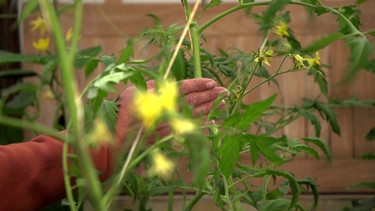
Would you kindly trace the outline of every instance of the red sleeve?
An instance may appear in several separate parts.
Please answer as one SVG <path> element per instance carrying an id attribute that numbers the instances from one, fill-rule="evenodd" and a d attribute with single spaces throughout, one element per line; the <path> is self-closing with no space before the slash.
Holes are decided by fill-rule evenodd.
<path id="1" fill-rule="evenodd" d="M 36 137 L 30 141 L 22 143 L 12 144 L 4 146 L 0 146 L 0 210 L 39 210 L 44 207 L 65 197 L 65 189 L 62 170 L 62 150 L 63 146 L 62 142 L 56 140 L 48 136 L 42 135 Z M 112 168 L 112 156 L 109 149 L 105 147 L 101 148 L 91 153 L 96 166 L 97 170 L 101 172 L 101 179 L 104 180 L 110 176 Z"/>

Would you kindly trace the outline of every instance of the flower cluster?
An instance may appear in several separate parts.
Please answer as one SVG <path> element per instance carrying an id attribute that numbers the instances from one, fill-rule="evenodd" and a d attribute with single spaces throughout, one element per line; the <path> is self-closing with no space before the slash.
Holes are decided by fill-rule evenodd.
<path id="1" fill-rule="evenodd" d="M 182 135 L 186 133 L 190 133 L 194 131 L 195 127 L 194 123 L 189 120 L 179 116 L 177 112 L 177 106 L 178 90 L 176 82 L 166 81 L 162 81 L 159 85 L 157 90 L 141 91 L 137 92 L 133 102 L 132 109 L 137 117 L 142 121 L 146 128 L 151 128 L 160 117 L 166 116 L 170 126 L 176 135 Z"/>
<path id="2" fill-rule="evenodd" d="M 48 29 L 46 20 L 45 20 L 40 16 L 38 16 L 38 17 L 30 22 L 31 26 L 31 30 L 32 32 L 36 32 L 37 31 L 39 35 L 39 37 L 35 42 L 34 40 L 32 44 L 34 48 L 35 49 L 39 52 L 47 52 L 49 48 L 50 44 L 50 38 L 48 35 Z M 67 42 L 71 40 L 72 36 L 72 28 L 69 28 L 66 33 L 65 35 L 65 39 Z"/>
<path id="3" fill-rule="evenodd" d="M 48 50 L 50 42 L 50 38 L 49 37 L 45 35 L 47 31 L 46 23 L 45 22 L 42 17 L 41 18 L 40 16 L 35 19 L 31 21 L 31 31 L 34 32 L 34 31 L 38 31 L 40 36 L 38 40 L 33 42 L 32 44 L 35 49 L 40 52 L 44 52 Z"/>
<path id="4" fill-rule="evenodd" d="M 303 57 L 299 54 L 295 54 L 293 55 L 293 59 L 295 67 L 295 68 L 300 69 L 310 69 L 314 66 L 316 65 L 318 66 L 322 65 L 320 63 L 320 57 L 318 52 L 316 52 L 316 54 L 314 58 L 313 58 L 309 56 Z"/>

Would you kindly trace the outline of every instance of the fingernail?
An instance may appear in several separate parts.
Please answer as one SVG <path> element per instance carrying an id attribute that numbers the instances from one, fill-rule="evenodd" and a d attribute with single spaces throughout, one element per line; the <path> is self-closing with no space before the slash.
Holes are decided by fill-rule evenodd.
<path id="1" fill-rule="evenodd" d="M 226 89 L 223 90 L 218 93 L 221 94 L 225 96 L 225 97 L 229 96 L 230 92 Z"/>
<path id="2" fill-rule="evenodd" d="M 206 83 L 206 87 L 210 89 L 215 87 L 216 85 L 216 83 L 212 81 Z"/>

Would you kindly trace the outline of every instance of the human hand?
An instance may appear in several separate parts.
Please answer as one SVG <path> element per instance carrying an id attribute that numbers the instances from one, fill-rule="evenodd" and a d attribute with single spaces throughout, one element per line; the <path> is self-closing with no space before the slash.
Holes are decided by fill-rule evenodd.
<path id="1" fill-rule="evenodd" d="M 193 112 L 194 116 L 206 115 L 214 108 L 214 103 L 221 93 L 226 97 L 228 92 L 224 87 L 217 86 L 217 84 L 214 80 L 206 78 L 198 78 L 194 79 L 187 79 L 179 82 L 179 90 L 180 96 L 185 98 L 188 105 L 191 105 L 193 108 Z M 116 126 L 116 134 L 118 139 L 123 141 L 130 128 L 134 119 L 131 110 L 130 105 L 133 99 L 133 95 L 137 89 L 134 85 L 126 89 L 122 94 L 119 100 L 120 106 L 119 104 L 118 120 Z M 156 130 L 162 136 L 170 132 L 168 126 L 165 124 L 159 124 Z M 152 80 L 147 82 L 147 87 L 150 91 L 155 88 L 155 81 Z M 222 101 L 217 108 L 220 109 L 226 105 Z"/>

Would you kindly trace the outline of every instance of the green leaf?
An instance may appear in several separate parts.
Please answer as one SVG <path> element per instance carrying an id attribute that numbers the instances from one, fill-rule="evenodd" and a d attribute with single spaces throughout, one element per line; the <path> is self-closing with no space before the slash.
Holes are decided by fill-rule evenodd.
<path id="1" fill-rule="evenodd" d="M 375 139 L 375 127 L 374 127 L 372 128 L 371 128 L 369 132 L 366 134 L 365 139 L 367 141 L 374 141 Z"/>
<path id="2" fill-rule="evenodd" d="M 101 60 L 97 59 L 92 59 L 88 61 L 85 66 L 85 77 L 88 78 L 94 71 L 98 66 L 99 65 L 99 61 Z"/>
<path id="3" fill-rule="evenodd" d="M 333 107 L 345 107 L 343 108 L 352 107 L 357 107 L 372 108 L 375 104 L 375 100 L 358 100 L 358 98 L 356 97 L 352 97 L 348 99 L 346 99 L 342 101 L 339 99 L 331 99 L 330 102 L 330 106 Z"/>
<path id="4" fill-rule="evenodd" d="M 247 106 L 245 112 L 243 113 L 237 113 L 231 116 L 224 121 L 223 126 L 226 127 L 231 126 L 235 127 L 240 130 L 242 130 L 247 129 L 250 125 L 250 123 L 257 121 L 262 115 L 264 111 L 266 111 L 272 104 L 276 96 L 275 94 L 267 99 L 262 101 L 257 102 L 253 104 Z"/>
<path id="5" fill-rule="evenodd" d="M 0 145 L 4 145 L 14 143 L 22 142 L 24 137 L 23 136 L 23 129 L 0 124 Z"/>
<path id="6" fill-rule="evenodd" d="M 234 168 L 236 161 L 240 158 L 239 153 L 241 145 L 242 139 L 244 137 L 237 135 L 239 136 L 225 136 L 219 149 L 217 153 L 220 158 L 220 162 L 219 165 L 222 172 L 224 176 L 228 178 L 231 174 Z"/>
<path id="7" fill-rule="evenodd" d="M 5 77 L 17 77 L 19 78 L 24 77 L 28 77 L 35 76 L 38 74 L 35 71 L 31 70 L 18 69 L 14 69 L 4 70 L 4 69 L 0 71 L 0 78 Z"/>
<path id="8" fill-rule="evenodd" d="M 0 65 L 2 64 L 6 64 L 18 62 L 27 62 L 39 64 L 44 64 L 54 59 L 56 59 L 56 56 L 52 55 L 31 55 L 19 54 L 6 51 L 0 50 Z"/>
<path id="9" fill-rule="evenodd" d="M 267 9 L 263 14 L 263 18 L 261 19 L 261 23 L 259 29 L 259 30 L 263 31 L 262 30 L 266 31 L 271 29 L 274 25 L 274 20 L 276 20 L 276 16 L 279 11 L 280 11 L 289 4 L 290 0 L 278 0 L 276 1 L 272 1 L 270 5 L 269 5 Z"/>
<path id="10" fill-rule="evenodd" d="M 340 135 L 340 128 L 337 122 L 336 116 L 329 106 L 321 102 L 315 101 L 313 105 L 320 113 L 324 115 L 325 119 L 329 122 L 332 129 L 336 134 Z"/>
<path id="11" fill-rule="evenodd" d="M 76 57 L 74 63 L 74 67 L 78 69 L 82 69 L 86 64 L 97 56 L 102 50 L 101 46 L 97 46 L 93 47 L 81 50 L 78 53 L 77 51 Z"/>
<path id="12" fill-rule="evenodd" d="M 109 92 L 114 92 L 115 90 L 113 86 L 113 84 L 117 84 L 121 81 L 133 75 L 133 73 L 131 72 L 116 72 L 104 76 L 100 78 L 94 82 L 94 87 L 96 87 L 104 91 Z"/>
<path id="13" fill-rule="evenodd" d="M 127 63 L 131 60 L 129 59 L 134 56 L 134 46 L 135 40 L 133 39 L 128 39 L 127 42 L 126 46 L 121 52 L 121 54 L 118 60 L 118 63 Z"/>
<path id="14" fill-rule="evenodd" d="M 291 189 L 292 198 L 289 202 L 289 206 L 282 210 L 291 210 L 297 203 L 299 198 L 300 192 L 299 186 L 298 182 L 293 175 L 287 172 L 283 171 L 266 169 L 267 170 L 264 170 L 265 175 L 263 174 L 259 174 L 258 178 L 259 177 L 263 177 L 266 175 L 279 176 L 286 178 L 289 182 L 289 185 Z M 280 207 L 285 205 L 284 202 L 280 202 Z M 261 209 L 264 210 L 274 210 L 272 209 L 264 209 L 263 205 Z M 277 203 L 273 206 L 275 206 L 274 209 L 278 208 Z"/>
<path id="15" fill-rule="evenodd" d="M 187 60 L 186 60 L 184 55 L 183 50 L 179 50 L 179 51 L 171 69 L 171 71 L 173 74 L 176 80 L 179 81 L 185 79 L 186 79 L 187 73 Z"/>
<path id="16" fill-rule="evenodd" d="M 22 21 L 28 17 L 33 13 L 39 8 L 39 1 L 37 0 L 29 0 L 31 1 L 27 1 L 27 2 L 22 8 L 18 22 L 19 22 L 18 24 L 22 22 Z"/>
<path id="17" fill-rule="evenodd" d="M 310 146 L 303 144 L 298 144 L 293 146 L 293 149 L 300 151 L 304 151 L 305 153 L 309 154 L 315 158 L 318 159 L 320 159 L 320 157 L 318 153 L 315 149 Z"/>
<path id="18" fill-rule="evenodd" d="M 327 155 L 329 161 L 333 160 L 332 159 L 332 154 L 330 149 L 327 143 L 321 139 L 316 137 L 306 137 L 301 139 L 306 140 L 304 141 L 312 143 L 314 144 L 320 148 L 325 154 L 326 155 Z"/>
<path id="19" fill-rule="evenodd" d="M 107 124 L 107 126 L 112 133 L 114 134 L 116 131 L 116 123 L 117 119 L 118 103 L 114 101 L 112 101 L 104 100 L 99 109 L 98 113 L 98 117 L 103 118 Z"/>
<path id="20" fill-rule="evenodd" d="M 210 158 L 209 154 L 210 154 L 207 144 L 207 140 L 203 134 L 194 134 L 193 133 L 186 135 L 187 142 L 186 143 L 189 150 L 189 160 L 193 173 L 193 183 L 196 184 L 200 185 L 204 183 L 208 170 L 209 170 Z"/>
<path id="21" fill-rule="evenodd" d="M 313 42 L 313 43 L 304 48 L 300 50 L 301 54 L 309 54 L 317 52 L 319 50 L 324 48 L 333 42 L 343 37 L 343 34 L 340 32 L 334 32 Z"/>
<path id="22" fill-rule="evenodd" d="M 363 154 L 361 157 L 362 160 L 375 160 L 375 154 L 373 153 L 365 153 L 367 154 Z"/>
<path id="23" fill-rule="evenodd" d="M 316 184 L 316 180 L 315 180 L 311 178 L 302 178 L 304 179 L 299 179 L 298 182 L 300 184 L 306 185 L 309 189 L 310 187 L 314 197 L 313 210 L 316 210 L 317 204 L 318 206 L 319 193 L 317 187 L 318 185 Z"/>
<path id="24" fill-rule="evenodd" d="M 314 80 L 317 84 L 318 83 L 320 89 L 322 93 L 326 96 L 328 95 L 328 83 L 326 78 L 326 74 L 321 70 L 313 67 L 309 69 L 308 74 L 314 76 Z"/>
<path id="25" fill-rule="evenodd" d="M 303 109 L 302 109 L 298 111 L 300 112 L 299 113 L 308 120 L 310 121 L 310 122 L 314 127 L 315 131 L 315 135 L 318 137 L 320 137 L 321 131 L 321 126 L 320 122 L 316 116 L 309 112 Z"/>
<path id="26" fill-rule="evenodd" d="M 365 68 L 368 62 L 368 57 L 372 54 L 373 50 L 373 46 L 370 41 L 363 37 L 357 37 L 352 39 L 351 39 L 346 43 L 348 47 L 350 47 L 351 51 L 349 59 L 350 64 L 345 77 L 345 80 L 350 81 L 351 81 L 361 68 Z"/>
<path id="27" fill-rule="evenodd" d="M 375 182 L 363 182 L 353 185 L 349 186 L 348 189 L 352 189 L 365 188 L 375 189 Z"/>
<path id="28" fill-rule="evenodd" d="M 260 207 L 259 211 L 281 211 L 290 210 L 288 209 L 291 202 L 292 201 L 284 198 L 278 198 L 273 200 L 268 200 Z"/>
<path id="29" fill-rule="evenodd" d="M 208 4 L 204 6 L 204 9 L 206 9 L 220 5 L 222 2 L 222 0 L 211 0 L 209 4 L 208 2 Z"/>

